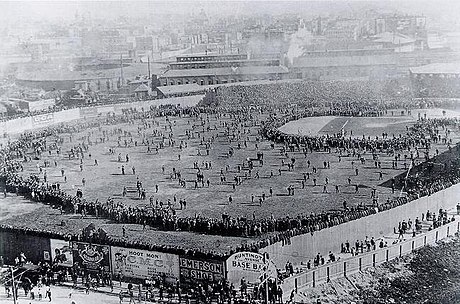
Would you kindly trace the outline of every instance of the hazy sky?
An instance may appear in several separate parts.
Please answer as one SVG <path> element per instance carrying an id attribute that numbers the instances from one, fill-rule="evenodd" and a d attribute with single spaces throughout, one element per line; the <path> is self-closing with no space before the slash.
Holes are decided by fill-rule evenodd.
<path id="1" fill-rule="evenodd" d="M 0 1 L 0 18 L 4 21 L 29 20 L 46 18 L 50 20 L 56 20 L 73 18 L 77 11 L 81 14 L 90 12 L 92 17 L 111 17 L 115 18 L 121 15 L 128 15 L 132 17 L 148 16 L 153 14 L 182 14 L 197 13 L 203 10 L 208 14 L 217 14 L 232 15 L 258 13 L 278 14 L 283 13 L 316 14 L 327 14 L 331 12 L 346 11 L 350 13 L 370 8 L 394 10 L 400 10 L 404 12 L 411 12 L 420 14 L 431 15 L 435 18 L 460 13 L 460 0 L 362 0 L 358 1 L 348 0 L 324 1 L 326 0 L 302 1 L 209 1 L 192 0 L 184 1 L 131 1 Z"/>

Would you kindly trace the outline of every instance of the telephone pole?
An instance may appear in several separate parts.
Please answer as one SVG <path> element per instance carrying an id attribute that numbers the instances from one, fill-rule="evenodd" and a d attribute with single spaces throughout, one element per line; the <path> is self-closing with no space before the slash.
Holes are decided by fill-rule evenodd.
<path id="1" fill-rule="evenodd" d="M 150 62 L 150 56 L 148 56 L 148 79 L 151 79 Z"/>
<path id="2" fill-rule="evenodd" d="M 121 76 L 121 82 L 120 87 L 123 87 L 124 80 L 123 69 L 123 54 L 120 54 L 120 60 Z"/>
<path id="3" fill-rule="evenodd" d="M 17 297 L 16 292 L 16 288 L 14 279 L 14 275 L 13 266 L 10 266 L 11 273 L 12 277 L 12 291 L 14 304 L 16 304 L 17 303 L 16 298 Z"/>

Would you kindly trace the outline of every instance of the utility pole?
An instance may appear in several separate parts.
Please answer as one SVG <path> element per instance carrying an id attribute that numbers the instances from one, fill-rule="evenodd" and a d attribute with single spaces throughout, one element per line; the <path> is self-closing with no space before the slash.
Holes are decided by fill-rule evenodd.
<path id="1" fill-rule="evenodd" d="M 123 87 L 124 80 L 123 69 L 123 54 L 120 54 L 120 60 L 121 76 L 121 82 L 120 87 Z"/>
<path id="2" fill-rule="evenodd" d="M 16 298 L 17 294 L 16 296 L 16 288 L 14 279 L 14 275 L 13 266 L 10 266 L 11 273 L 12 277 L 12 291 L 14 304 L 16 304 L 17 303 Z"/>
<path id="3" fill-rule="evenodd" d="M 269 302 L 268 282 L 268 277 L 267 273 L 268 269 L 268 253 L 263 253 L 263 261 L 266 267 L 265 272 L 264 270 L 265 290 L 265 304 L 268 304 Z"/>
<path id="4" fill-rule="evenodd" d="M 148 56 L 148 79 L 151 79 L 150 62 L 150 56 Z"/>

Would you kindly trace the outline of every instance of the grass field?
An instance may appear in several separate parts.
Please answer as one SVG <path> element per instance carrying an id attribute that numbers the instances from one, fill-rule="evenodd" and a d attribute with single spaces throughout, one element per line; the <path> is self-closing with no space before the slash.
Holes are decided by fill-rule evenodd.
<path id="1" fill-rule="evenodd" d="M 288 152 L 288 159 L 280 153 L 281 145 L 275 145 L 275 149 L 270 149 L 271 142 L 258 138 L 258 126 L 234 125 L 235 134 L 241 133 L 241 139 L 229 142 L 223 123 L 235 123 L 230 117 L 219 118 L 211 114 L 204 128 L 201 124 L 201 119 L 207 120 L 204 114 L 201 118 L 181 117 L 170 117 L 171 131 L 165 127 L 170 124 L 164 118 L 148 119 L 146 127 L 140 121 L 86 130 L 76 134 L 63 134 L 59 136 L 64 140 L 60 156 L 55 150 L 41 154 L 40 160 L 24 163 L 25 169 L 22 175 L 39 174 L 42 179 L 44 174 L 39 172 L 38 165 L 46 172 L 49 183 L 60 183 L 62 189 L 74 194 L 79 187 L 86 199 L 104 201 L 110 197 L 131 206 L 149 206 L 149 196 L 166 204 L 169 199 L 176 209 L 178 217 L 201 215 L 218 218 L 225 212 L 232 216 L 264 218 L 272 215 L 278 218 L 342 208 L 344 200 L 350 206 L 360 203 L 371 204 L 371 188 L 376 187 L 381 203 L 393 195 L 390 188 L 380 187 L 379 172 L 382 170 L 384 181 L 405 171 L 402 163 L 399 170 L 392 169 L 392 157 L 381 155 L 382 169 L 375 168 L 371 153 L 364 155 L 366 163 L 362 164 L 350 157 L 344 157 L 340 162 L 336 153 L 314 152 L 306 156 L 299 152 Z M 310 129 L 319 134 L 339 131 L 346 121 L 346 131 L 353 130 L 353 135 L 359 136 L 363 133 L 370 136 L 381 135 L 383 130 L 391 135 L 405 132 L 406 126 L 414 122 L 415 117 L 400 117 L 368 118 L 321 117 L 304 119 L 293 123 L 302 124 L 306 121 Z M 61 216 L 70 222 L 69 226 L 78 229 L 92 221 L 108 227 L 115 234 L 122 228 L 99 219 L 83 220 L 69 216 L 62 216 L 46 207 L 42 209 L 33 209 L 23 201 L 13 212 L 18 215 L 32 212 L 33 216 L 21 216 L 16 223 L 31 221 L 56 229 L 55 224 L 47 219 L 47 213 L 58 222 Z M 165 243 L 177 244 L 188 239 L 198 244 L 202 236 L 191 237 L 191 234 L 158 232 L 149 231 L 135 234 L 138 238 L 147 233 L 153 238 L 164 239 Z M 83 160 L 83 171 L 80 170 L 80 159 L 69 159 L 68 154 L 71 148 L 84 142 L 88 143 L 88 138 L 91 142 Z M 123 187 L 135 187 L 138 178 L 147 192 L 147 200 L 140 200 L 135 193 L 122 197 Z M 250 158 L 255 158 L 258 151 L 264 152 L 264 163 L 261 167 L 257 161 L 250 175 L 247 169 L 237 170 Z M 196 172 L 193 163 L 198 163 L 204 174 L 204 180 L 210 180 L 210 186 L 200 184 L 195 188 Z M 154 147 L 161 142 L 163 135 L 175 140 L 175 146 L 166 146 L 156 152 Z M 186 181 L 186 188 L 181 187 L 176 179 L 170 177 L 174 168 Z M 292 157 L 296 160 L 294 170 L 289 171 L 286 165 Z M 181 198 L 187 200 L 187 208 L 180 211 L 178 202 Z M 152 151 L 147 153 L 147 146 L 142 144 L 143 137 L 151 142 Z M 233 189 L 233 180 L 235 176 L 242 178 L 242 183 Z M 328 193 L 322 193 L 325 178 L 329 178 Z M 302 190 L 303 175 L 306 171 L 311 174 Z M 109 132 L 108 141 L 101 143 L 102 131 Z M 289 185 L 295 186 L 295 194 L 289 197 L 287 189 Z M 445 147 L 433 144 L 430 156 L 436 148 L 443 152 Z M 211 140 L 208 156 L 203 141 Z M 240 238 L 227 238 L 230 244 L 241 242 Z M 114 134 L 115 129 L 121 129 L 132 134 Z M 267 198 L 260 207 L 259 200 L 263 193 Z M 355 194 L 354 184 L 360 185 L 360 192 Z M 143 230 L 136 225 L 130 225 L 133 231 Z M 323 168 L 323 161 L 330 162 L 330 168 Z M 351 161 L 360 170 L 357 177 Z M 232 146 L 235 155 L 229 157 L 228 152 Z M 51 166 L 44 168 L 44 160 L 50 161 Z M 193 138 L 187 138 L 186 131 L 193 132 Z M 65 171 L 67 183 L 61 175 L 61 168 Z M 187 147 L 179 148 L 180 142 L 187 142 Z M 454 142 L 458 141 L 459 134 L 453 133 Z M 221 182 L 221 170 L 226 178 L 226 182 Z M 341 193 L 335 193 L 335 185 L 339 185 Z M 205 163 L 212 163 L 212 168 L 205 169 Z M 49 144 L 57 140 L 53 137 L 48 137 Z M 115 154 L 109 154 L 109 148 L 115 148 Z M 313 178 L 317 178 L 317 186 L 313 186 Z M 269 188 L 273 188 L 273 197 L 269 195 Z M 229 195 L 233 198 L 232 204 L 228 204 Z M 121 172 L 121 166 L 125 167 L 125 176 Z M 313 167 L 318 168 L 317 173 L 313 174 Z M 10 217 L 6 222 L 15 223 Z M 285 125 L 285 129 L 297 129 Z M 122 161 L 117 161 L 120 152 Z M 125 162 L 128 153 L 130 162 Z M 99 166 L 93 165 L 96 158 Z M 154 189 L 158 184 L 158 194 Z M 83 186 L 82 178 L 87 182 Z M 243 146 L 246 138 L 247 147 Z M 349 176 L 352 182 L 348 185 Z M 255 177 L 257 171 L 260 178 Z M 311 165 L 308 169 L 307 160 Z"/>
<path id="2" fill-rule="evenodd" d="M 329 116 L 301 118 L 301 119 L 289 122 L 280 128 L 282 132 L 289 134 L 312 136 L 329 134 L 330 135 L 340 133 L 343 128 L 345 135 L 355 137 L 370 136 L 372 137 L 381 136 L 383 132 L 388 133 L 390 137 L 394 134 L 396 136 L 406 133 L 406 126 L 409 127 L 415 123 L 420 112 L 421 117 L 433 118 L 454 117 L 460 117 L 460 111 L 446 110 L 436 108 L 434 109 L 426 109 L 412 110 L 411 116 L 406 114 L 401 117 L 400 110 L 389 110 L 385 116 L 377 117 L 339 117 Z"/>

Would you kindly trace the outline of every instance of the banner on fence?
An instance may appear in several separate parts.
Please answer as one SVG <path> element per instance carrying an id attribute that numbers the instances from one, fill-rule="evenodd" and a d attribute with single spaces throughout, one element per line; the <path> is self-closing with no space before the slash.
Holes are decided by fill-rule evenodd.
<path id="1" fill-rule="evenodd" d="M 165 275 L 165 276 L 170 277 L 179 278 L 179 257 L 173 254 L 150 251 L 118 247 L 111 246 L 112 270 L 115 275 L 121 274 L 123 276 L 135 278 L 148 279 Z"/>
<path id="2" fill-rule="evenodd" d="M 235 284 L 239 284 L 240 280 L 244 277 L 248 282 L 255 283 L 260 282 L 261 277 L 265 274 L 269 276 L 276 272 L 276 268 L 272 262 L 271 262 L 261 254 L 257 253 L 249 252 L 239 252 L 234 254 L 228 258 L 226 263 L 227 267 L 227 277 L 228 281 Z"/>
<path id="3" fill-rule="evenodd" d="M 32 116 L 32 121 L 33 127 L 47 126 L 48 125 L 53 124 L 54 120 L 54 113 L 47 113 L 49 114 L 44 114 L 40 115 Z"/>
<path id="4" fill-rule="evenodd" d="M 227 269 L 230 271 L 236 271 L 252 273 L 263 273 L 265 266 L 264 258 L 262 254 L 250 252 L 240 252 L 234 254 L 228 258 L 227 263 Z"/>
<path id="5" fill-rule="evenodd" d="M 52 262 L 60 266 L 71 267 L 73 266 L 73 258 L 72 249 L 69 241 L 54 239 L 50 239 L 51 256 Z"/>
<path id="6" fill-rule="evenodd" d="M 102 267 L 104 271 L 110 271 L 110 251 L 109 246 L 104 245 L 92 244 L 80 242 L 72 242 L 73 260 L 82 268 L 91 271 L 97 271 Z"/>
<path id="7" fill-rule="evenodd" d="M 180 257 L 179 261 L 180 263 L 180 278 L 181 282 L 188 283 L 192 283 L 198 281 L 209 281 L 216 282 L 224 278 L 225 278 L 225 265 L 223 261 L 211 260 L 203 260 L 187 257 Z"/>

